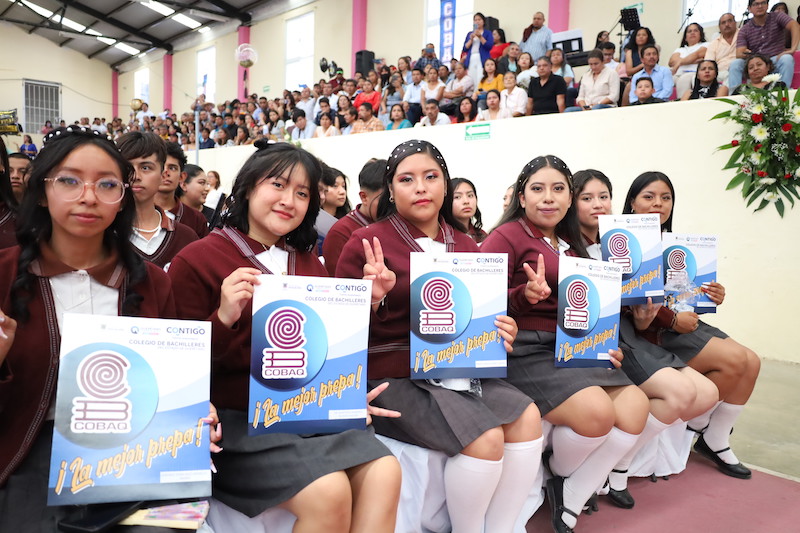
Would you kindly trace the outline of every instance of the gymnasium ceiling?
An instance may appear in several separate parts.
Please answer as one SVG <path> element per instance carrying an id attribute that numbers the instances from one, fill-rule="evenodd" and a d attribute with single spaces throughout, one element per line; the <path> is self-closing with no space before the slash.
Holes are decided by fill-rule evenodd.
<path id="1" fill-rule="evenodd" d="M 131 1 L 125 0 L 0 0 L 0 20 L 17 26 L 28 33 L 48 39 L 59 46 L 73 49 L 90 58 L 100 60 L 115 68 L 127 61 L 154 50 L 169 52 L 173 50 L 177 41 L 208 32 L 219 26 L 231 23 L 249 25 L 253 20 L 253 11 L 272 0 L 189 0 L 185 1 L 163 0 L 158 1 L 146 0 Z"/>

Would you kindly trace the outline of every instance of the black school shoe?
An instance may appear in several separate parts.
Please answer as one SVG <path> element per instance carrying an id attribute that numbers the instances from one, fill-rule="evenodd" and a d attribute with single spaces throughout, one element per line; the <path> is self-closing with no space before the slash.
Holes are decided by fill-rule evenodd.
<path id="1" fill-rule="evenodd" d="M 718 451 L 714 451 L 710 449 L 704 440 L 703 435 L 700 435 L 695 443 L 693 447 L 694 451 L 714 462 L 720 471 L 726 475 L 740 479 L 750 479 L 752 474 L 750 470 L 741 463 L 735 464 L 731 464 L 727 463 L 720 458 L 718 454 L 730 450 L 730 447 Z"/>
<path id="2" fill-rule="evenodd" d="M 563 513 L 569 514 L 576 518 L 578 517 L 574 512 L 563 506 L 563 488 L 564 478 L 555 475 L 546 482 L 547 495 L 551 510 L 551 523 L 555 533 L 574 533 L 574 530 L 568 526 L 561 518 Z"/>

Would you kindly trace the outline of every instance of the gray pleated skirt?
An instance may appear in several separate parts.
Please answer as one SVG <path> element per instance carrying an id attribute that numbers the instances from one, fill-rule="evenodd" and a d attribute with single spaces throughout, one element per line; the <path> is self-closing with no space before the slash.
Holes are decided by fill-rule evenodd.
<path id="1" fill-rule="evenodd" d="M 593 386 L 620 386 L 633 385 L 631 381 L 622 370 L 613 370 L 602 368 L 564 368 L 555 366 L 555 333 L 540 331 L 519 330 L 512 351 L 508 359 L 508 374 L 507 381 L 533 399 L 543 416 L 580 390 Z"/>
<path id="2" fill-rule="evenodd" d="M 368 385 L 372 388 L 384 382 L 389 382 L 390 386 L 371 403 L 376 406 L 400 411 L 403 415 L 399 418 L 373 417 L 373 424 L 378 434 L 425 448 L 444 452 L 449 456 L 456 455 L 483 433 L 490 429 L 515 421 L 532 402 L 527 396 L 501 379 L 481 379 L 482 393 L 481 397 L 465 392 L 455 391 L 432 385 L 423 380 L 413 380 L 406 378 L 389 378 L 378 380 L 370 380 Z"/>
<path id="3" fill-rule="evenodd" d="M 620 348 L 624 356 L 622 364 L 622 369 L 635 385 L 640 385 L 658 371 L 664 368 L 682 368 L 686 366 L 685 362 L 671 352 L 658 345 L 653 344 L 636 334 L 633 324 L 629 317 L 621 317 L 620 324 Z"/>
<path id="4" fill-rule="evenodd" d="M 365 430 L 350 430 L 336 434 L 308 436 L 281 433 L 253 436 L 247 434 L 248 420 L 245 412 L 233 410 L 219 410 L 219 417 L 224 426 L 223 451 L 212 456 L 218 471 L 213 478 L 213 496 L 229 506 L 251 517 L 288 500 L 317 479 L 329 474 L 363 464 L 392 454 L 376 437 L 370 426 Z"/>
<path id="5" fill-rule="evenodd" d="M 17 533 L 54 533 L 58 531 L 57 525 L 60 520 L 84 513 L 91 513 L 93 506 L 47 506 L 48 483 L 53 426 L 53 422 L 49 421 L 44 423 L 26 458 L 8 479 L 5 485 L 0 490 L 0 532 Z M 162 533 L 184 531 L 170 528 L 139 526 L 115 526 L 110 529 L 108 533 Z M 163 502 L 159 504 L 167 505 L 176 502 Z"/>
<path id="6" fill-rule="evenodd" d="M 662 333 L 661 343 L 661 347 L 668 351 L 673 353 L 686 363 L 687 363 L 699 353 L 712 338 L 719 338 L 723 339 L 728 338 L 727 334 L 717 328 L 710 325 L 702 321 L 698 321 L 698 328 L 693 332 L 682 334 L 677 333 L 671 330 L 667 330 Z"/>

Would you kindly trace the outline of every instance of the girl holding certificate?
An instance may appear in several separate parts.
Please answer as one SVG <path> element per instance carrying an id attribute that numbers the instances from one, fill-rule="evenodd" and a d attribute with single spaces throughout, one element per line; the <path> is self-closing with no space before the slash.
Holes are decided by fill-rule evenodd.
<path id="1" fill-rule="evenodd" d="M 500 379 L 482 379 L 479 386 L 467 379 L 436 382 L 410 379 L 410 252 L 478 252 L 478 247 L 453 215 L 453 192 L 446 163 L 438 149 L 426 141 L 412 140 L 398 145 L 388 159 L 378 211 L 379 221 L 355 232 L 345 246 L 337 265 L 337 277 L 360 277 L 365 259 L 371 259 L 370 243 L 383 249 L 382 267 L 394 272 L 397 281 L 383 300 L 373 308 L 370 325 L 368 376 L 371 388 L 387 380 L 391 385 L 375 403 L 382 406 L 402 410 L 401 419 L 375 419 L 375 430 L 388 437 L 448 454 L 444 476 L 446 502 L 454 533 L 473 533 L 511 531 L 536 478 L 542 449 L 542 437 L 539 413 L 531 399 Z M 495 321 L 508 351 L 516 333 L 516 323 L 503 315 Z"/>
<path id="2" fill-rule="evenodd" d="M 562 160 L 552 155 L 536 157 L 523 168 L 515 184 L 514 194 L 498 225 L 481 245 L 482 252 L 508 252 L 509 264 L 509 312 L 521 327 L 508 361 L 507 381 L 534 399 L 544 418 L 555 426 L 552 434 L 553 452 L 548 464 L 553 476 L 548 482 L 548 496 L 552 509 L 552 525 L 557 533 L 571 532 L 582 509 L 621 458 L 634 446 L 645 425 L 648 408 L 647 397 L 621 371 L 598 368 L 560 368 L 555 366 L 558 267 L 560 254 L 587 257 L 585 245 L 580 233 L 576 211 L 572 207 L 572 174 Z"/>
<path id="3" fill-rule="evenodd" d="M 57 531 L 57 522 L 74 511 L 69 507 L 46 507 L 46 502 L 61 329 L 65 312 L 150 317 L 171 317 L 175 311 L 169 280 L 163 270 L 143 260 L 129 243 L 136 209 L 130 187 L 134 171 L 109 140 L 88 128 L 74 126 L 55 130 L 44 137 L 45 144 L 35 162 L 19 214 L 17 235 L 19 246 L 0 251 L 0 363 L 0 411 L 3 417 L 4 433 L 0 443 L 0 531 Z"/>
<path id="4" fill-rule="evenodd" d="M 212 322 L 212 400 L 225 427 L 223 450 L 214 459 L 218 471 L 213 480 L 213 496 L 238 511 L 252 517 L 278 505 L 297 516 L 294 532 L 369 532 L 388 533 L 393 532 L 400 487 L 400 468 L 390 451 L 374 437 L 373 430 L 351 430 L 336 434 L 305 437 L 287 433 L 247 436 L 247 413 L 251 350 L 252 295 L 259 274 L 328 276 L 326 270 L 312 250 L 317 238 L 314 223 L 320 208 L 319 185 L 323 171 L 320 162 L 307 152 L 290 144 L 272 144 L 256 141 L 257 151 L 244 163 L 235 181 L 222 227 L 182 250 L 168 270 L 173 282 L 178 317 L 208 320 Z M 381 262 L 374 258 L 363 269 L 373 273 L 373 300 L 381 300 L 386 282 Z M 370 408 L 371 414 L 400 415 Z M 380 258 L 380 246 L 375 247 L 375 257 Z"/>
<path id="5" fill-rule="evenodd" d="M 752 476 L 750 470 L 741 464 L 729 446 L 729 437 L 736 420 L 753 391 L 760 369 L 760 360 L 753 351 L 735 341 L 722 331 L 701 321 L 695 312 L 674 312 L 666 307 L 659 307 L 651 323 L 640 325 L 642 335 L 669 351 L 674 353 L 692 368 L 703 374 L 715 384 L 719 391 L 719 401 L 716 407 L 689 422 L 689 428 L 700 434 L 694 446 L 695 451 L 713 461 L 724 474 L 737 478 L 748 479 Z M 671 231 L 675 198 L 674 188 L 668 177 L 660 172 L 645 172 L 636 178 L 629 189 L 625 202 L 623 213 L 659 213 L 663 231 Z M 725 297 L 725 288 L 717 282 L 713 282 L 702 289 L 716 305 L 721 305 Z"/>
<path id="6" fill-rule="evenodd" d="M 650 412 L 645 428 L 636 444 L 616 465 L 609 476 L 609 498 L 617 505 L 624 508 L 632 508 L 635 503 L 627 488 L 627 471 L 636 453 L 650 440 L 678 420 L 688 420 L 703 413 L 713 406 L 718 394 L 715 385 L 701 374 L 688 366 L 674 354 L 646 341 L 635 334 L 635 328 L 652 319 L 659 306 L 651 303 L 647 305 L 637 305 L 624 309 L 620 320 L 621 348 L 625 355 L 622 366 L 626 374 L 649 398 Z M 598 216 L 612 214 L 611 200 L 612 194 L 612 183 L 602 172 L 595 170 L 583 170 L 575 173 L 573 205 L 577 213 L 581 233 L 587 244 L 587 251 L 592 258 L 601 260 Z"/>

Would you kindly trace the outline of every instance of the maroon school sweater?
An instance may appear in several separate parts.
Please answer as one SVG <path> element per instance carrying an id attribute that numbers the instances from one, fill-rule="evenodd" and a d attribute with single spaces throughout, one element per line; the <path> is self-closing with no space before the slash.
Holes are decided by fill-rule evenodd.
<path id="1" fill-rule="evenodd" d="M 220 303 L 221 286 L 224 279 L 240 267 L 257 268 L 266 274 L 270 272 L 254 257 L 265 250 L 262 244 L 233 228 L 214 229 L 207 237 L 192 243 L 182 250 L 173 260 L 169 270 L 175 296 L 178 317 L 184 319 L 209 320 L 212 324 L 212 376 L 211 399 L 217 408 L 227 408 L 246 411 L 248 404 L 248 388 L 250 368 L 252 302 L 248 302 L 242 312 L 240 320 L 230 328 L 221 323 L 217 314 Z M 299 252 L 288 246 L 283 245 L 289 253 L 288 270 L 289 275 L 327 276 L 327 272 L 315 255 L 309 252 Z"/>
<path id="2" fill-rule="evenodd" d="M 134 246 L 135 251 L 146 260 L 151 262 L 163 269 L 185 246 L 197 240 L 198 238 L 193 230 L 184 224 L 172 220 L 164 214 L 160 207 L 156 207 L 162 214 L 162 223 L 161 227 L 167 230 L 167 234 L 158 249 L 152 254 L 148 255 L 141 250 Z"/>
<path id="3" fill-rule="evenodd" d="M 38 278 L 34 285 L 33 299 L 28 304 L 30 318 L 26 323 L 18 325 L 14 342 L 0 369 L 0 415 L 3 421 L 3 437 L 0 441 L 0 486 L 4 485 L 8 477 L 22 462 L 38 436 L 49 408 L 55 397 L 61 336 L 57 324 L 53 296 L 48 277 L 75 270 L 54 259 L 54 254 L 43 249 L 43 256 L 31 265 L 30 269 Z M 174 318 L 175 311 L 169 279 L 163 271 L 154 265 L 146 263 L 147 278 L 134 287 L 127 287 L 124 269 L 114 255 L 104 262 L 87 272 L 98 281 L 120 290 L 119 301 L 121 307 L 127 293 L 133 290 L 143 297 L 137 316 Z M 0 306 L 6 314 L 13 313 L 10 295 L 11 285 L 16 277 L 20 247 L 0 250 Z"/>
<path id="4" fill-rule="evenodd" d="M 359 212 L 360 205 L 336 222 L 327 233 L 323 242 L 322 254 L 325 260 L 325 266 L 331 276 L 335 276 L 336 266 L 343 248 L 353 233 L 353 232 L 374 222 L 369 218 Z"/>
<path id="5" fill-rule="evenodd" d="M 386 266 L 397 275 L 396 285 L 388 294 L 382 306 L 371 313 L 369 340 L 368 379 L 401 378 L 410 376 L 410 271 L 410 253 L 415 250 L 414 239 L 426 236 L 421 231 L 398 215 L 394 215 L 388 219 L 377 222 L 354 232 L 340 256 L 336 272 L 338 277 L 362 278 L 365 261 L 362 239 L 367 238 L 371 244 L 374 236 L 379 238 L 384 253 Z M 440 230 L 435 240 L 445 243 L 448 251 L 463 252 L 475 252 L 479 251 L 476 243 L 466 234 L 455 230 L 441 219 Z"/>
<path id="6" fill-rule="evenodd" d="M 2 202 L 0 202 L 0 249 L 11 247 L 17 245 L 16 234 L 16 217 L 9 207 Z"/>
<path id="7" fill-rule="evenodd" d="M 508 286 L 509 315 L 515 319 L 520 329 L 556 332 L 557 297 L 558 287 L 558 267 L 559 255 L 545 239 L 544 235 L 524 216 L 519 219 L 506 223 L 492 231 L 481 245 L 481 251 L 487 253 L 507 253 L 509 261 Z M 531 305 L 524 294 L 528 278 L 523 267 L 524 263 L 529 263 L 535 273 L 539 254 L 542 254 L 545 262 L 545 279 L 551 290 L 551 294 L 547 299 Z M 571 250 L 567 250 L 566 255 L 575 255 Z"/>
<path id="8" fill-rule="evenodd" d="M 198 239 L 204 237 L 210 233 L 206 219 L 202 212 L 188 207 L 177 199 L 176 206 L 169 212 L 175 215 L 175 221 L 187 226 L 196 234 Z"/>

